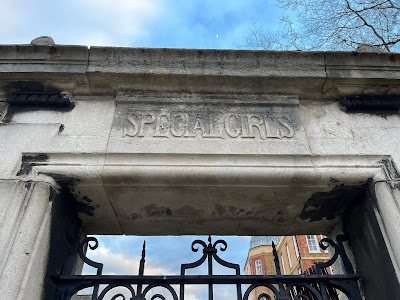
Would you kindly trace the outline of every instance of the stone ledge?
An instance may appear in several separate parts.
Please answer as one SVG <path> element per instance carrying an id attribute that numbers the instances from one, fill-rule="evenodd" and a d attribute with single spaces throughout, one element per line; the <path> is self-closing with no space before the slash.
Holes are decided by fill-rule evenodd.
<path id="1" fill-rule="evenodd" d="M 131 48 L 91 47 L 90 53 L 88 73 L 94 72 L 127 74 L 150 74 L 212 76 L 233 76 L 246 77 L 250 76 L 263 77 L 324 77 L 324 52 L 269 51 L 239 50 L 182 49 L 150 48 Z"/>
<path id="2" fill-rule="evenodd" d="M 10 72 L 15 73 L 34 73 L 39 72 L 62 73 L 78 73 L 82 74 L 86 73 L 87 66 L 88 62 L 89 50 L 87 46 L 63 45 L 48 46 L 30 45 L 0 45 L 0 73 L 6 73 Z"/>
<path id="3" fill-rule="evenodd" d="M 225 93 L 284 94 L 299 95 L 301 99 L 337 99 L 344 95 L 371 94 L 400 94 L 400 54 L 396 53 L 321 52 L 234 50 L 139 48 L 95 47 L 61 45 L 49 46 L 27 45 L 0 45 L 0 94 L 7 95 L 7 85 L 15 80 L 36 81 L 79 95 L 95 94 L 100 95 L 115 95 L 121 92 L 133 94 L 139 91 L 206 93 Z"/>

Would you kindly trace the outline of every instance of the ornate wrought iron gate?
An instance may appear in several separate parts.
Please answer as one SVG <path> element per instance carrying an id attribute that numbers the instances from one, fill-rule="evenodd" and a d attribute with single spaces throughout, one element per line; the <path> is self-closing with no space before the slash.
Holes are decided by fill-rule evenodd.
<path id="1" fill-rule="evenodd" d="M 156 294 L 149 297 L 149 291 L 156 287 L 162 287 L 168 290 L 173 300 L 184 300 L 185 294 L 185 285 L 192 284 L 199 284 L 208 285 L 208 300 L 213 300 L 213 285 L 230 284 L 236 286 L 237 300 L 247 300 L 251 292 L 258 287 L 266 287 L 271 291 L 271 295 L 264 293 L 260 294 L 258 298 L 282 300 L 329 300 L 328 289 L 334 289 L 343 293 L 351 300 L 361 300 L 358 284 L 359 276 L 355 275 L 350 262 L 344 250 L 343 244 L 344 236 L 338 236 L 335 242 L 327 238 L 321 239 L 320 246 L 324 251 L 329 246 L 334 247 L 334 254 L 328 262 L 316 264 L 316 274 L 310 275 L 281 275 L 278 258 L 274 244 L 273 249 L 276 275 L 240 275 L 240 266 L 221 259 L 217 254 L 217 245 L 221 251 L 226 251 L 227 243 L 223 240 L 218 240 L 212 244 L 211 237 L 208 238 L 208 244 L 201 240 L 194 240 L 191 247 L 193 252 L 198 252 L 199 246 L 203 247 L 203 255 L 195 262 L 181 265 L 181 274 L 169 276 L 144 276 L 145 256 L 145 242 L 143 246 L 138 275 L 102 275 L 103 264 L 90 260 L 85 254 L 86 245 L 93 250 L 99 246 L 96 238 L 89 237 L 82 241 L 78 250 L 81 259 L 87 264 L 97 269 L 97 275 L 59 275 L 51 278 L 57 287 L 57 300 L 69 300 L 76 292 L 89 287 L 93 287 L 92 300 L 103 300 L 106 295 L 112 295 L 111 300 L 121 300 L 158 299 L 166 300 L 162 294 Z M 337 260 L 340 255 L 346 275 L 324 275 L 322 270 L 330 266 Z M 235 270 L 236 275 L 213 275 L 213 260 L 225 267 Z M 198 267 L 207 260 L 208 266 L 208 275 L 185 275 L 186 270 Z M 120 293 L 112 294 L 112 290 L 117 287 L 125 287 L 130 293 L 129 298 Z M 177 292 L 171 285 L 179 285 L 179 297 Z M 249 285 L 242 295 L 242 284 Z M 105 285 L 104 289 L 100 291 L 100 285 Z"/>

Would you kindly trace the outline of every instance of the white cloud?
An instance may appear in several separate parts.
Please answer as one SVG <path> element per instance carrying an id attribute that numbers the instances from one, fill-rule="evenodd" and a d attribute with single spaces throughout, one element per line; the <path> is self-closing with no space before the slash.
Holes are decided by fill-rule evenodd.
<path id="1" fill-rule="evenodd" d="M 88 257 L 97 262 L 103 263 L 104 267 L 103 274 L 113 275 L 117 274 L 124 275 L 137 275 L 141 258 L 140 255 L 127 255 L 123 253 L 113 251 L 109 248 L 105 247 L 100 247 L 93 251 L 88 251 Z M 187 285 L 185 288 L 185 299 L 190 300 L 200 300 L 208 298 L 208 290 L 206 285 Z M 147 257 L 145 267 L 144 275 L 175 275 L 178 273 L 172 271 L 165 267 L 156 264 L 149 258 Z M 216 298 L 227 299 L 232 299 L 236 298 L 234 285 L 230 286 L 224 286 L 215 286 L 214 291 Z M 110 300 L 115 294 L 122 293 L 129 300 L 130 294 L 126 288 L 121 287 L 117 287 L 108 292 L 104 300 Z M 150 299 L 152 295 L 159 293 L 168 299 L 172 299 L 169 292 L 163 288 L 153 288 L 148 295 Z M 83 274 L 94 274 L 94 269 L 85 265 Z M 178 296 L 179 294 L 179 286 L 173 286 Z M 79 294 L 86 294 L 91 293 L 87 290 Z M 167 260 L 168 260 L 168 257 L 163 257 Z M 134 286 L 135 292 L 137 288 Z"/>
<path id="2" fill-rule="evenodd" d="M 139 274 L 138 273 L 141 256 L 135 256 L 127 255 L 120 253 L 112 252 L 109 248 L 101 247 L 88 254 L 90 258 L 95 261 L 103 263 L 104 267 L 103 274 L 112 274 L 135 275 Z M 146 261 L 145 268 L 145 275 L 159 275 L 172 274 L 169 270 L 165 268 L 153 265 L 150 261 Z M 84 270 L 89 272 L 89 269 Z"/>
<path id="3" fill-rule="evenodd" d="M 33 38 L 43 35 L 49 35 L 53 37 L 56 43 L 68 44 L 116 46 L 127 46 L 134 45 L 149 36 L 151 25 L 161 19 L 166 6 L 165 0 L 154 0 L 150 1 L 136 0 L 75 0 L 55 2 L 50 5 L 48 0 L 38 0 L 34 2 L 26 0 L 5 1 L 0 0 L 2 10 L 6 12 L 0 20 L 0 43 L 11 43 L 28 44 Z"/>
<path id="4" fill-rule="evenodd" d="M 3 13 L 2 12 L 2 16 L 0 19 L 0 37 L 3 37 L 13 31 L 13 28 L 17 27 L 19 24 L 24 22 L 24 15 L 25 14 L 21 13 L 21 8 L 18 8 L 18 5 L 15 5 L 15 2 L 11 1 L 0 1 L 1 8 Z"/>
<path id="5" fill-rule="evenodd" d="M 115 0 L 111 1 L 107 0 L 80 0 L 79 3 L 86 13 L 86 17 L 91 21 L 93 25 L 101 28 L 116 36 L 122 36 L 136 38 L 143 36 L 147 33 L 147 24 L 160 17 L 163 10 L 164 4 L 162 0 L 149 1 L 137 0 Z"/>
<path id="6" fill-rule="evenodd" d="M 128 255 L 111 251 L 109 248 L 104 247 L 100 247 L 94 251 L 88 251 L 87 256 L 92 260 L 103 264 L 103 275 L 113 275 L 117 274 L 122 275 L 137 275 L 138 273 L 141 256 L 137 255 Z M 159 275 L 172 274 L 169 270 L 160 266 L 153 265 L 151 261 L 146 261 L 144 272 L 144 275 Z M 104 300 L 110 300 L 115 295 L 119 293 L 123 293 L 128 300 L 130 296 L 129 291 L 123 287 L 116 287 L 107 293 Z M 85 265 L 83 272 L 83 274 L 94 274 L 95 269 Z M 86 294 L 90 293 L 89 289 L 82 291 L 78 294 Z M 134 288 L 136 292 L 136 287 L 134 287 Z"/>

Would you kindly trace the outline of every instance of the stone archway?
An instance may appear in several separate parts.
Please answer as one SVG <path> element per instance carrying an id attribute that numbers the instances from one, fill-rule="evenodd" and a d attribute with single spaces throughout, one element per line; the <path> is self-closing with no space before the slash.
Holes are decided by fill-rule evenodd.
<path id="1" fill-rule="evenodd" d="M 370 187 L 372 197 L 363 219 L 349 218 L 344 225 L 363 224 L 370 216 L 376 220 L 370 230 L 378 235 L 386 256 L 381 267 L 388 269 L 398 286 L 400 253 L 398 174 L 395 167 L 400 158 L 397 149 L 399 118 L 393 111 L 381 117 L 371 111 L 349 115 L 337 100 L 342 96 L 398 94 L 398 61 L 385 54 L 362 53 L 235 51 L 160 49 L 93 48 L 56 45 L 57 56 L 45 46 L 2 46 L 0 60 L 7 68 L 0 79 L 3 115 L 0 130 L 2 138 L 0 164 L 2 203 L 0 237 L 2 247 L 0 293 L 12 298 L 42 295 L 47 273 L 60 271 L 64 266 L 56 260 L 48 265 L 50 256 L 60 249 L 68 249 L 59 258 L 66 261 L 79 237 L 78 227 L 67 225 L 81 220 L 83 233 L 112 234 L 186 234 L 190 233 L 259 234 L 329 233 L 345 214 L 353 210 L 361 190 Z M 366 242 L 365 237 L 357 241 L 357 232 L 351 232 L 356 243 Z M 71 256 L 70 271 L 78 267 Z M 56 244 L 55 236 L 68 236 Z M 60 106 L 68 97 L 68 108 Z M 55 217 L 61 211 L 66 219 Z"/>

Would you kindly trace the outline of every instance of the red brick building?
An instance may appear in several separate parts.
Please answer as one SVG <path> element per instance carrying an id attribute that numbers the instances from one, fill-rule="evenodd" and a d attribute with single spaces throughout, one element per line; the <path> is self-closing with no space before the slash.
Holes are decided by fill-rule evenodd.
<path id="1" fill-rule="evenodd" d="M 318 262 L 324 262 L 330 259 L 328 251 L 320 250 L 319 243 L 323 236 L 321 235 L 299 235 L 295 236 L 255 236 L 251 237 L 249 253 L 245 265 L 244 270 L 246 275 L 276 275 L 272 251 L 272 242 L 276 243 L 276 248 L 279 259 L 281 274 L 286 275 L 302 274 L 314 264 Z M 257 299 L 256 295 L 258 295 L 263 292 L 268 292 L 267 288 L 258 288 L 250 295 L 249 299 Z M 331 268 L 329 268 L 327 273 L 332 274 Z"/>

